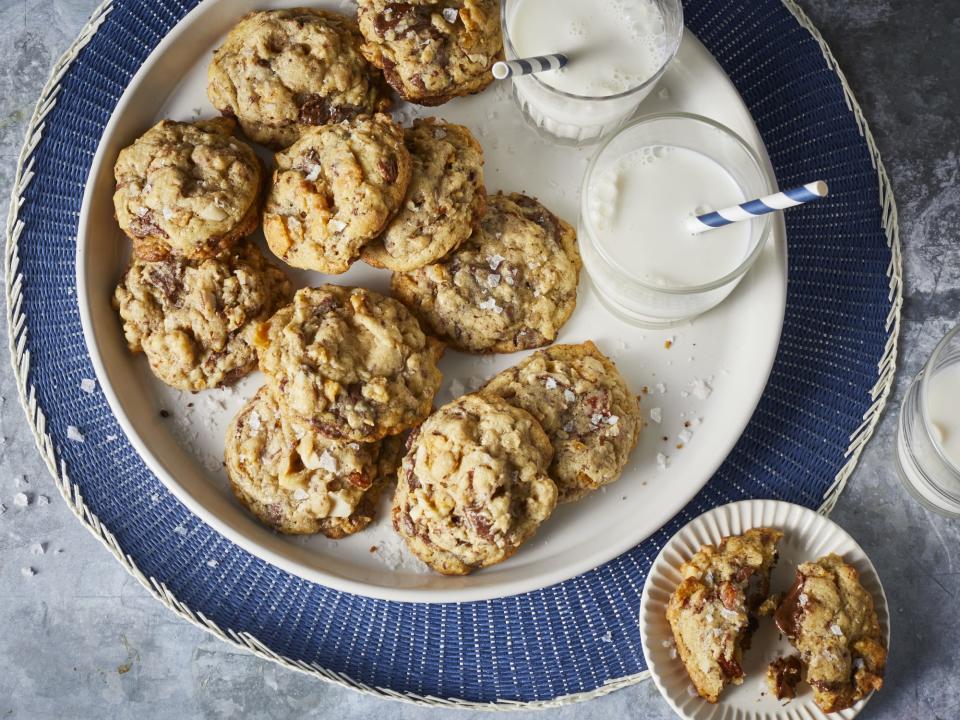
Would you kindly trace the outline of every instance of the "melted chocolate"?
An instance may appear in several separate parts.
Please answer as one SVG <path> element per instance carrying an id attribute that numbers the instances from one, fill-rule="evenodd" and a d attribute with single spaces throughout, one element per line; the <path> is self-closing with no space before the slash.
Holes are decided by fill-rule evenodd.
<path id="1" fill-rule="evenodd" d="M 792 640 L 796 639 L 799 620 L 804 612 L 799 599 L 803 591 L 805 576 L 798 572 L 794 583 L 776 610 L 774 617 L 776 624 L 782 633 Z"/>

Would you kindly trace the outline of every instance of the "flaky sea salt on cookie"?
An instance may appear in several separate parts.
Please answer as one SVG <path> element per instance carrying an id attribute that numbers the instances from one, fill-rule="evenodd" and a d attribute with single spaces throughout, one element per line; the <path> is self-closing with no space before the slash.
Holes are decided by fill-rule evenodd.
<path id="1" fill-rule="evenodd" d="M 191 123 L 161 121 L 119 154 L 115 167 L 116 188 L 113 199 L 116 217 L 121 228 L 133 241 L 135 253 L 142 260 L 158 260 L 172 253 L 188 258 L 205 258 L 217 254 L 256 230 L 259 223 L 260 193 L 262 185 L 262 164 L 249 146 L 232 136 L 236 123 L 228 118 Z"/>
<path id="2" fill-rule="evenodd" d="M 363 247 L 378 236 L 400 207 L 410 182 L 412 163 L 410 155 L 404 144 L 403 131 L 389 116 L 381 114 L 338 124 L 308 129 L 296 143 L 276 156 L 276 166 L 264 213 L 264 231 L 269 247 L 280 258 L 292 266 L 332 274 L 344 273 L 359 256 Z"/>
<path id="3" fill-rule="evenodd" d="M 575 308 L 581 263 L 575 230 L 536 200 L 520 193 L 489 195 L 485 212 L 475 232 L 455 250 L 437 262 L 410 272 L 394 274 L 391 286 L 393 294 L 407 305 L 431 331 L 459 349 L 470 352 L 512 352 L 544 346 L 553 341 Z"/>
<path id="4" fill-rule="evenodd" d="M 437 363 L 443 352 L 443 344 L 423 333 L 416 319 L 397 301 L 366 289 L 329 285 L 297 291 L 293 302 L 260 326 L 256 341 L 260 366 L 287 416 L 294 422 L 338 440 L 373 441 L 399 433 L 420 423 L 429 413 L 442 378 Z"/>
<path id="5" fill-rule="evenodd" d="M 486 204 L 486 194 L 483 183 L 483 150 L 466 127 L 443 122 L 434 118 L 417 119 L 413 127 L 405 130 L 405 143 L 413 161 L 411 181 L 406 198 L 399 212 L 390 222 L 380 237 L 363 248 L 362 258 L 371 265 L 398 271 L 409 271 L 438 260 L 456 248 L 472 234 L 482 215 Z"/>
<path id="6" fill-rule="evenodd" d="M 543 427 L 555 450 L 549 473 L 558 485 L 560 503 L 578 500 L 594 490 L 617 480 L 638 440 L 642 424 L 639 403 L 612 361 L 601 353 L 592 341 L 577 345 L 556 345 L 535 353 L 519 364 L 500 373 L 481 389 L 480 393 L 496 395 L 531 413 Z"/>
<path id="7" fill-rule="evenodd" d="M 289 147 L 308 127 L 340 122 L 365 114 L 388 110 L 391 104 L 386 85 L 360 52 L 361 38 L 354 17 L 310 8 L 293 8 L 249 13 L 231 30 L 223 45 L 216 50 L 208 70 L 208 98 L 223 115 L 237 118 L 245 134 L 253 141 L 275 149 Z"/>
<path id="8" fill-rule="evenodd" d="M 265 525 L 285 534 L 323 534 L 332 538 L 340 538 L 358 532 L 373 520 L 378 499 L 385 483 L 391 479 L 391 473 L 381 474 L 381 443 L 336 442 L 316 433 L 296 431 L 285 419 L 268 387 L 263 387 L 241 410 L 231 423 L 227 432 L 225 456 L 231 487 L 238 500 Z M 391 446 L 389 459 L 397 455 Z"/>
<path id="9" fill-rule="evenodd" d="M 508 559 L 552 513 L 557 501 L 556 486 L 546 473 L 553 450 L 539 423 L 528 413 L 499 398 L 468 394 L 437 410 L 413 433 L 400 471 L 392 510 L 394 528 L 406 541 L 411 551 L 431 568 L 443 574 L 463 575 Z"/>
<path id="10" fill-rule="evenodd" d="M 670 598 L 666 615 L 671 627 L 679 655 L 699 695 L 711 703 L 716 703 L 727 684 L 742 684 L 745 676 L 742 665 L 742 653 L 755 625 L 757 613 L 769 594 L 770 572 L 778 557 L 777 546 L 783 534 L 771 528 L 754 528 L 740 535 L 723 538 L 717 546 L 706 544 L 680 569 L 683 579 Z"/>
<path id="11" fill-rule="evenodd" d="M 182 390 L 197 391 L 232 384 L 256 368 L 256 355 L 253 344 L 257 325 L 290 299 L 292 287 L 283 272 L 268 263 L 252 241 L 246 240 L 233 250 L 205 260 L 189 260 L 175 256 L 152 262 L 135 258 L 114 293 L 114 305 L 121 317 L 125 336 L 131 352 L 144 352 L 154 374 L 165 383 Z"/>

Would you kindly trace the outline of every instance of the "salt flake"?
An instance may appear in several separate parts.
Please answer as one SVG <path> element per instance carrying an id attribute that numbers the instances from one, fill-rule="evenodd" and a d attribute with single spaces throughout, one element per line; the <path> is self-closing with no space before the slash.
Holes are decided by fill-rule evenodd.
<path id="1" fill-rule="evenodd" d="M 607 643 L 612 643 L 613 641 L 612 635 L 611 631 L 607 631 L 605 634 L 600 637 L 600 641 Z"/>
<path id="2" fill-rule="evenodd" d="M 606 421 L 608 425 L 612 426 L 616 425 L 619 421 L 619 416 L 615 415 L 610 415 L 606 420 Z"/>
<path id="3" fill-rule="evenodd" d="M 25 577 L 31 577 L 36 575 L 36 570 L 31 567 L 21 567 L 21 575 Z"/>
<path id="4" fill-rule="evenodd" d="M 658 468 L 662 470 L 667 468 L 669 459 L 665 454 L 661 453 L 657 453 L 656 460 Z"/>
<path id="5" fill-rule="evenodd" d="M 686 429 L 678 433 L 677 437 L 678 441 L 685 444 L 689 442 L 693 438 L 693 433 Z"/>
<path id="6" fill-rule="evenodd" d="M 445 20 L 451 24 L 456 22 L 458 18 L 458 10 L 455 8 L 451 8 L 449 7 L 442 10 L 442 14 Z"/>
<path id="7" fill-rule="evenodd" d="M 838 624 L 834 623 L 830 627 L 831 632 L 836 636 L 841 637 L 843 636 L 843 632 L 841 628 Z"/>
<path id="8" fill-rule="evenodd" d="M 547 377 L 545 381 L 545 385 L 546 389 L 551 390 L 557 388 L 557 381 L 552 377 Z"/>
<path id="9" fill-rule="evenodd" d="M 214 568 L 218 567 L 219 563 L 216 559 L 211 559 L 206 562 L 207 567 Z"/>
<path id="10" fill-rule="evenodd" d="M 39 495 L 37 499 L 37 506 L 45 506 L 49 505 L 50 501 L 49 497 L 45 495 Z"/>
<path id="11" fill-rule="evenodd" d="M 500 314 L 503 312 L 503 308 L 499 306 L 494 298 L 491 297 L 479 303 L 478 307 L 483 310 L 493 310 L 496 314 Z"/>
<path id="12" fill-rule="evenodd" d="M 298 501 L 304 501 L 309 498 L 309 494 L 301 488 L 297 488 L 293 494 L 293 498 Z"/>
<path id="13" fill-rule="evenodd" d="M 690 384 L 692 394 L 697 398 L 703 400 L 707 399 L 712 392 L 712 388 L 706 380 L 695 378 Z"/>
<path id="14" fill-rule="evenodd" d="M 319 459 L 319 468 L 335 474 L 338 469 L 338 465 L 337 461 L 329 451 L 325 449 Z"/>
<path id="15" fill-rule="evenodd" d="M 500 265 L 505 259 L 504 257 L 498 254 L 494 254 L 494 255 L 487 257 L 487 261 L 491 270 L 496 271 Z"/>
<path id="16" fill-rule="evenodd" d="M 667 388 L 665 384 L 663 383 L 657 383 L 655 386 L 656 391 L 660 394 L 664 394 L 667 392 Z"/>
<path id="17" fill-rule="evenodd" d="M 29 494 L 23 493 L 21 492 L 14 495 L 13 500 L 14 505 L 18 507 L 27 507 L 30 503 L 31 498 Z"/>
<path id="18" fill-rule="evenodd" d="M 88 394 L 94 393 L 96 388 L 96 381 L 92 379 L 86 378 L 82 378 L 79 386 L 82 391 Z"/>
<path id="19" fill-rule="evenodd" d="M 489 275 L 486 282 L 489 287 L 494 288 L 498 287 L 501 281 L 501 275 L 497 273 L 494 273 Z"/>
<path id="20" fill-rule="evenodd" d="M 564 390 L 564 398 L 567 403 L 571 403 L 576 400 L 576 396 L 574 392 L 568 388 Z"/>
<path id="21" fill-rule="evenodd" d="M 85 441 L 85 437 L 81 431 L 76 426 L 70 425 L 67 428 L 67 438 L 71 441 L 79 443 L 83 443 Z"/>
<path id="22" fill-rule="evenodd" d="M 652 421 L 658 424 L 662 422 L 662 409 L 659 407 L 651 408 L 649 413 Z"/>
<path id="23" fill-rule="evenodd" d="M 31 550 L 32 554 L 37 556 L 44 555 L 46 551 L 45 545 L 42 543 L 36 543 L 31 546 Z"/>
<path id="24" fill-rule="evenodd" d="M 329 220 L 328 227 L 334 232 L 342 232 L 347 226 L 345 222 L 335 219 Z"/>

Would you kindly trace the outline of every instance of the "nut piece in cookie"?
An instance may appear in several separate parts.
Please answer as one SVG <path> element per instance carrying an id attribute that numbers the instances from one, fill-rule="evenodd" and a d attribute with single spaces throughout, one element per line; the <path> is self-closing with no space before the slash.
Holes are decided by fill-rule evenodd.
<path id="1" fill-rule="evenodd" d="M 554 510 L 557 496 L 556 486 L 546 473 L 552 452 L 548 439 L 533 416 L 499 398 L 474 395 L 465 395 L 435 412 L 411 436 L 398 480 L 392 511 L 394 528 L 405 540 L 413 553 L 437 572 L 450 575 L 463 575 L 508 559 Z"/>
<path id="2" fill-rule="evenodd" d="M 590 340 L 580 345 L 555 345 L 532 355 L 518 365 L 495 376 L 480 392 L 500 396 L 515 406 L 530 412 L 543 427 L 555 450 L 549 473 L 557 484 L 560 503 L 579 499 L 597 488 L 617 480 L 639 438 L 642 423 L 638 401 L 614 365 Z"/>
<path id="3" fill-rule="evenodd" d="M 757 611 L 769 594 L 770 572 L 777 559 L 777 545 L 782 537 L 782 532 L 769 528 L 755 528 L 740 535 L 723 538 L 718 546 L 706 544 L 680 569 L 683 579 L 670 598 L 667 614 L 680 657 L 698 693 L 709 702 L 716 703 L 726 684 L 742 684 L 744 677 L 741 661 L 742 653 L 756 624 Z"/>
<path id="4" fill-rule="evenodd" d="M 442 378 L 437 363 L 443 352 L 443 344 L 423 333 L 416 319 L 397 301 L 366 289 L 328 285 L 297 291 L 293 301 L 260 326 L 256 341 L 260 366 L 289 420 L 300 426 L 308 426 L 332 439 L 370 442 L 399 433 L 420 423 L 429 414 Z"/>
<path id="5" fill-rule="evenodd" d="M 256 230 L 258 225 L 262 171 L 261 163 L 251 148 L 233 136 L 235 121 L 223 118 L 193 123 L 161 121 L 119 154 L 114 170 L 116 186 L 113 198 L 116 217 L 121 228 L 133 241 L 135 254 L 143 260 L 158 260 L 172 253 L 189 258 L 203 258 L 215 255 Z"/>
<path id="6" fill-rule="evenodd" d="M 332 538 L 341 538 L 363 529 L 373 520 L 378 499 L 388 479 L 380 474 L 381 443 L 364 444 L 334 441 L 312 432 L 296 432 L 284 418 L 269 388 L 264 386 L 241 410 L 231 423 L 226 436 L 225 459 L 232 490 L 240 502 L 263 523 L 284 534 L 323 534 Z"/>
<path id="7" fill-rule="evenodd" d="M 253 141 L 275 149 L 285 148 L 294 142 L 307 127 L 335 123 L 361 115 L 389 110 L 391 104 L 385 84 L 360 52 L 361 37 L 354 19 L 345 15 L 306 8 L 251 12 L 233 28 L 220 48 L 216 50 L 208 70 L 208 98 L 223 115 L 237 118 L 245 134 Z"/>
<path id="8" fill-rule="evenodd" d="M 345 273 L 367 243 L 378 236 L 400 207 L 410 182 L 412 161 L 403 141 L 403 131 L 388 115 L 379 114 L 349 122 L 308 129 L 296 143 L 276 156 L 276 167 L 264 214 L 264 233 L 272 251 L 289 265 L 330 274 Z"/>
<path id="9" fill-rule="evenodd" d="M 187 260 L 174 255 L 154 263 L 135 258 L 115 292 L 113 302 L 121 317 L 125 336 L 131 352 L 144 352 L 154 374 L 165 383 L 182 390 L 197 391 L 232 384 L 256 368 L 256 356 L 253 341 L 257 325 L 290 299 L 292 287 L 283 272 L 268 263 L 252 241 L 246 240 L 232 251 L 204 260 Z"/>
<path id="10" fill-rule="evenodd" d="M 439 105 L 455 97 L 480 92 L 492 82 L 492 67 L 495 61 L 503 58 L 503 43 L 500 25 L 500 9 L 498 0 L 414 0 L 407 2 L 396 2 L 389 0 L 359 0 L 359 26 L 365 40 L 362 51 L 372 63 L 382 69 L 387 80 L 402 97 L 411 102 L 423 105 Z"/>
<path id="11" fill-rule="evenodd" d="M 486 195 L 483 183 L 483 150 L 466 127 L 445 123 L 434 118 L 417 119 L 413 127 L 405 131 L 405 144 L 412 157 L 413 165 L 412 177 L 404 204 L 380 237 L 364 247 L 362 258 L 371 265 L 398 271 L 410 271 L 436 261 L 456 248 L 472 234 L 485 209 Z"/>
<path id="12" fill-rule="evenodd" d="M 850 707 L 873 691 L 882 688 L 887 652 L 872 596 L 861 585 L 857 570 L 834 553 L 813 562 L 802 563 L 798 568 L 795 582 L 775 612 L 776 624 L 800 654 L 805 670 L 805 679 L 813 688 L 815 702 L 825 712 L 836 712 Z"/>
<path id="13" fill-rule="evenodd" d="M 486 211 L 473 235 L 458 248 L 438 262 L 407 273 L 394 273 L 391 286 L 394 295 L 402 301 L 435 333 L 457 348 L 469 352 L 510 352 L 541 347 L 552 342 L 575 308 L 581 263 L 575 231 L 569 224 L 558 218 L 537 201 L 522 194 L 488 196 Z"/>

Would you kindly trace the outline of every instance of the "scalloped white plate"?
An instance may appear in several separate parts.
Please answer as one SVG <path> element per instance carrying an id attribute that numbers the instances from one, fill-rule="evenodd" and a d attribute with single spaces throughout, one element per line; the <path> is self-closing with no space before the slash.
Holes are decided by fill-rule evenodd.
<path id="1" fill-rule="evenodd" d="M 643 411 L 661 407 L 663 422 L 649 426 L 619 482 L 578 503 L 561 507 L 528 544 L 508 561 L 461 579 L 423 572 L 399 544 L 385 511 L 369 529 L 340 541 L 279 536 L 258 523 L 233 497 L 221 463 L 227 422 L 263 380 L 257 373 L 232 389 L 191 394 L 174 391 L 153 378 L 143 357 L 133 357 L 125 346 L 121 325 L 109 300 L 124 270 L 130 245 L 112 218 L 113 166 L 119 151 L 162 117 L 184 120 L 216 114 L 206 98 L 206 71 L 210 56 L 232 25 L 248 10 L 296 4 L 298 0 L 204 0 L 163 39 L 128 85 L 108 123 L 90 171 L 78 225 L 77 292 L 86 342 L 101 387 L 129 441 L 154 473 L 196 516 L 248 551 L 302 578 L 341 590 L 395 601 L 460 602 L 507 596 L 549 586 L 599 566 L 635 546 L 678 512 L 709 480 L 740 437 L 763 392 L 778 348 L 786 296 L 786 237 L 781 217 L 758 262 L 724 304 L 689 324 L 666 331 L 645 331 L 622 323 L 604 310 L 586 281 L 582 282 L 576 309 L 558 342 L 592 340 L 615 361 L 633 388 L 650 387 Z M 469 126 L 485 148 L 487 189 L 523 191 L 541 198 L 554 212 L 576 225 L 580 178 L 595 149 L 551 146 L 526 125 L 510 97 L 509 86 L 501 83 L 478 95 L 425 109 L 401 105 L 395 113 L 407 123 L 414 114 L 437 115 Z M 641 112 L 680 110 L 709 116 L 734 129 L 766 159 L 764 146 L 747 110 L 729 79 L 702 45 L 688 32 L 675 59 Z M 445 382 L 438 401 L 443 403 L 521 359 L 523 354 L 477 357 L 449 351 L 441 364 Z M 300 286 L 331 282 L 387 289 L 389 274 L 358 262 L 346 275 L 333 277 L 298 271 L 289 273 Z M 689 417 L 703 421 L 679 451 L 677 437 Z M 691 390 L 693 379 L 708 379 L 713 389 L 708 398 Z M 340 0 L 316 0 L 313 5 L 348 11 L 350 4 Z M 667 469 L 658 468 L 657 451 L 671 455 Z"/>
<path id="2" fill-rule="evenodd" d="M 689 720 L 826 720 L 840 718 L 851 720 L 862 710 L 870 696 L 844 711 L 827 715 L 816 706 L 809 686 L 801 682 L 796 699 L 788 702 L 779 701 L 769 693 L 766 682 L 766 666 L 775 658 L 793 652 L 787 640 L 781 637 L 771 619 L 763 618 L 744 656 L 744 667 L 747 677 L 742 685 L 727 687 L 717 704 L 712 705 L 693 693 L 693 687 L 679 657 L 671 657 L 672 634 L 665 615 L 669 597 L 681 579 L 679 568 L 705 543 L 717 544 L 723 536 L 739 534 L 753 527 L 768 526 L 782 530 L 785 534 L 780 546 L 780 557 L 772 577 L 772 590 L 782 592 L 791 586 L 797 564 L 831 553 L 840 555 L 858 570 L 862 584 L 873 596 L 880 624 L 889 649 L 890 633 L 887 601 L 876 570 L 862 549 L 847 532 L 826 517 L 801 506 L 773 500 L 750 500 L 718 507 L 691 521 L 666 544 L 652 565 L 642 594 L 639 615 L 642 645 L 652 678 L 663 696 L 678 715 Z"/>

